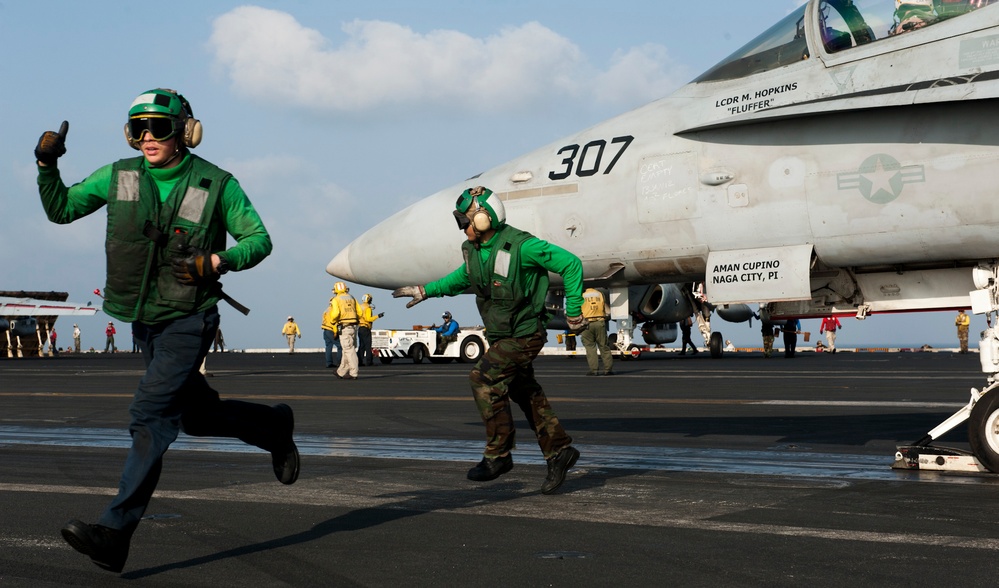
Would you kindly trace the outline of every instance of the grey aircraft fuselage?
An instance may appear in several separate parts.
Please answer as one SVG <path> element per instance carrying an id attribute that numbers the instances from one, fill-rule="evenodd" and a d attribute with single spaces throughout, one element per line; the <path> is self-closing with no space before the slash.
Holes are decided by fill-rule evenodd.
<path id="1" fill-rule="evenodd" d="M 459 193 L 475 185 L 487 186 L 503 199 L 509 223 L 579 255 L 587 278 L 606 277 L 604 285 L 626 298 L 629 285 L 702 284 L 706 301 L 714 305 L 760 302 L 772 317 L 804 317 L 969 307 L 973 266 L 999 258 L 999 199 L 993 194 L 999 153 L 997 98 L 999 94 L 999 7 L 975 0 L 936 0 L 934 17 L 903 32 L 894 0 L 811 0 L 741 50 L 669 96 L 565 138 L 422 199 L 362 234 L 333 258 L 326 271 L 350 282 L 388 289 L 436 280 L 462 264 L 458 245 L 463 238 L 450 214 Z M 624 317 L 616 300 L 615 318 Z"/>

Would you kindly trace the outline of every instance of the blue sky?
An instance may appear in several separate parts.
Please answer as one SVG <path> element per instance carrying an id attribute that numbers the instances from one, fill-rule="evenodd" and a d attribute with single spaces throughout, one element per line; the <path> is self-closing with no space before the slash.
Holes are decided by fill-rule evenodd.
<path id="1" fill-rule="evenodd" d="M 740 47 L 801 3 L 790 0 L 754 3 L 733 0 L 687 3 L 682 10 L 662 2 L 528 1 L 463 2 L 339 1 L 125 3 L 104 1 L 0 2 L 0 75 L 6 91 L 0 94 L 0 174 L 6 187 L 0 199 L 0 289 L 69 291 L 71 300 L 97 302 L 91 291 L 104 285 L 104 211 L 70 225 L 49 224 L 38 201 L 32 150 L 42 132 L 69 120 L 68 152 L 59 163 L 66 183 L 79 181 L 104 164 L 133 155 L 121 132 L 131 100 L 147 89 L 166 86 L 184 93 L 204 127 L 204 141 L 195 152 L 233 173 L 253 201 L 274 239 L 274 253 L 257 268 L 225 277 L 226 291 L 253 310 L 247 318 L 222 304 L 224 334 L 232 347 L 282 347 L 280 327 L 293 314 L 304 332 L 303 345 L 321 346 L 320 318 L 334 280 L 324 270 L 332 256 L 367 228 L 418 199 L 535 148 L 667 94 Z M 840 341 L 844 345 L 956 345 L 952 312 L 850 319 Z M 385 291 L 354 285 L 351 294 L 372 293 L 378 310 L 387 313 L 377 327 L 400 328 L 436 322 L 449 309 L 462 324 L 479 323 L 471 297 L 430 300 L 408 311 Z M 718 322 L 735 345 L 759 345 L 758 329 Z M 98 346 L 106 316 L 79 319 L 86 346 Z M 973 317 L 972 334 L 985 327 L 983 317 Z M 806 329 L 818 332 L 818 321 L 805 321 Z M 60 320 L 64 339 L 70 325 Z"/>

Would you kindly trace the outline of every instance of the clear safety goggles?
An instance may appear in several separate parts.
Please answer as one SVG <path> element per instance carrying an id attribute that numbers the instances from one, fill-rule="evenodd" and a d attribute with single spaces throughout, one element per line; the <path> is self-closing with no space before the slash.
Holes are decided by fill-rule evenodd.
<path id="1" fill-rule="evenodd" d="M 174 136 L 179 131 L 174 119 L 165 117 L 136 117 L 128 120 L 127 127 L 130 138 L 135 141 L 140 141 L 147 130 L 154 141 L 164 141 Z"/>

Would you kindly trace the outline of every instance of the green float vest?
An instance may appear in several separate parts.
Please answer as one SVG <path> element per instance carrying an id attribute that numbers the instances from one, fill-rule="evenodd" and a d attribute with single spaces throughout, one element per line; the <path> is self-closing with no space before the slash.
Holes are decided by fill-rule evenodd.
<path id="1" fill-rule="evenodd" d="M 108 315 L 126 322 L 139 321 L 148 324 L 155 324 L 188 315 L 216 304 L 219 298 L 217 285 L 197 287 L 181 285 L 171 273 L 171 260 L 185 256 L 185 246 L 193 246 L 213 252 L 224 250 L 226 235 L 221 222 L 213 220 L 224 187 L 231 174 L 194 155 L 188 154 L 191 168 L 186 177 L 179 179 L 166 200 L 162 203 L 156 184 L 143 165 L 143 157 L 124 159 L 114 163 L 107 202 L 108 221 L 106 242 L 107 276 L 103 308 Z"/>
<path id="2" fill-rule="evenodd" d="M 462 246 L 471 289 L 476 296 L 477 305 L 485 326 L 487 339 L 491 342 L 508 337 L 524 337 L 542 331 L 547 321 L 544 303 L 548 287 L 548 271 L 542 268 L 532 269 L 522 269 L 520 261 L 520 246 L 532 235 L 506 225 L 493 235 L 489 257 L 484 261 L 473 243 L 466 241 Z M 534 292 L 524 292 L 526 272 L 538 272 Z"/>

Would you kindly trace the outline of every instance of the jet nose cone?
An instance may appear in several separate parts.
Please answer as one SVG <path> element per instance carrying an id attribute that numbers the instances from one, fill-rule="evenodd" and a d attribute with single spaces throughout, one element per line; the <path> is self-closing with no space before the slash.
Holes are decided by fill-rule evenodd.
<path id="1" fill-rule="evenodd" d="M 350 257 L 351 245 L 348 245 L 333 258 L 326 267 L 326 271 L 333 276 L 346 281 L 357 282 L 351 268 Z"/>
<path id="2" fill-rule="evenodd" d="M 345 281 L 377 288 L 392 289 L 407 285 L 424 284 L 448 274 L 463 263 L 460 245 L 465 236 L 457 231 L 452 214 L 454 189 L 421 200 L 394 214 L 355 238 L 327 264 L 327 272 Z"/>

